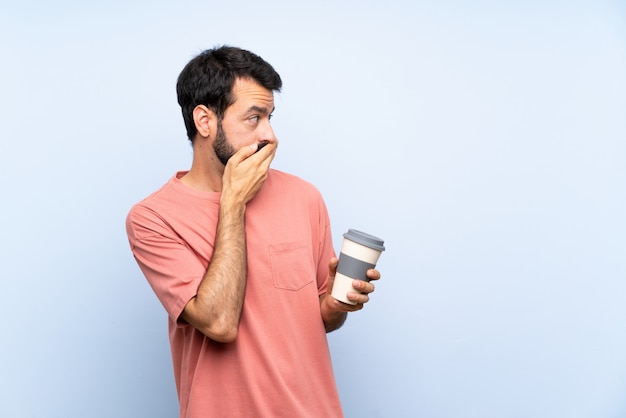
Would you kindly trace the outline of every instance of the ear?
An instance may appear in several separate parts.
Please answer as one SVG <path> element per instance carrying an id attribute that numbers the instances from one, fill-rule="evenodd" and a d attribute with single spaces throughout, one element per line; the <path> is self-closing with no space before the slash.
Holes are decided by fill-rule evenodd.
<path id="1" fill-rule="evenodd" d="M 214 112 L 205 105 L 199 105 L 194 108 L 193 113 L 193 118 L 196 129 L 198 135 L 204 138 L 208 138 L 212 133 L 216 132 L 217 124 L 217 118 Z"/>

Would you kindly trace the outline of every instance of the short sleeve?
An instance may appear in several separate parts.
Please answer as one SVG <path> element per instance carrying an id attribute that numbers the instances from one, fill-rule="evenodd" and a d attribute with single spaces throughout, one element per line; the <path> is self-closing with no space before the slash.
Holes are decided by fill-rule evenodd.
<path id="1" fill-rule="evenodd" d="M 126 226 L 130 246 L 135 259 L 150 285 L 173 322 L 180 324 L 179 319 L 185 306 L 196 294 L 197 290 L 207 268 L 188 246 L 157 213 L 144 206 L 137 205 L 132 208 L 127 217 Z"/>
<path id="2" fill-rule="evenodd" d="M 327 292 L 327 283 L 329 271 L 328 264 L 331 258 L 335 257 L 335 252 L 333 246 L 331 227 L 327 208 L 322 197 L 318 191 L 317 195 L 318 231 L 318 241 L 317 274 L 318 294 L 321 295 Z"/>

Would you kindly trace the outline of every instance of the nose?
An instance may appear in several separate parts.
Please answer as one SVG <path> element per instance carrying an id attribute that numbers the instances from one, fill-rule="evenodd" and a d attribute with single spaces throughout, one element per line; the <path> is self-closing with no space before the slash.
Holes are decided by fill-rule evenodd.
<path id="1" fill-rule="evenodd" d="M 277 140 L 272 127 L 268 118 L 263 124 L 261 128 L 260 126 L 259 133 L 259 140 L 262 141 L 266 141 L 272 143 L 277 142 Z"/>

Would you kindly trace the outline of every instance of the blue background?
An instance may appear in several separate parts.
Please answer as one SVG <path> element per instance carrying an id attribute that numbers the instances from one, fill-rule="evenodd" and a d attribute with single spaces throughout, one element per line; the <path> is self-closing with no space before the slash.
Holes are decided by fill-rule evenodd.
<path id="1" fill-rule="evenodd" d="M 387 249 L 378 265 L 383 274 L 369 305 L 329 338 L 338 384 L 347 417 L 506 418 L 625 418 L 626 414 L 626 3 L 619 1 L 396 1 L 316 0 L 301 2 L 265 1 L 3 2 L 0 6 L 0 168 L 2 230 L 0 312 L 3 318 L 0 363 L 0 417 L 175 417 L 177 409 L 164 312 L 130 255 L 123 223 L 130 206 L 163 184 L 175 171 L 190 167 L 191 155 L 175 94 L 175 78 L 188 60 L 202 50 L 223 43 L 249 48 L 274 64 L 286 86 L 276 100 L 274 127 L 281 142 L 273 167 L 304 177 L 322 190 L 330 212 L 337 250 L 344 230 L 354 227 L 384 238 Z"/>

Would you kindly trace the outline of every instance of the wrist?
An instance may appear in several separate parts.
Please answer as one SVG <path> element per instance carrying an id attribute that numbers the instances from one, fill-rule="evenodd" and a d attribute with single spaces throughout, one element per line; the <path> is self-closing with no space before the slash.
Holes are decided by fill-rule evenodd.
<path id="1" fill-rule="evenodd" d="M 320 305 L 322 319 L 326 330 L 326 332 L 331 332 L 341 327 L 347 318 L 347 312 L 340 309 L 340 303 L 329 294 L 325 294 L 321 300 L 321 307 Z"/>
<path id="2" fill-rule="evenodd" d="M 220 200 L 220 216 L 229 216 L 236 217 L 243 216 L 245 213 L 246 204 L 242 201 L 230 196 L 228 196 L 223 194 Z"/>

